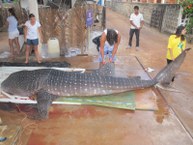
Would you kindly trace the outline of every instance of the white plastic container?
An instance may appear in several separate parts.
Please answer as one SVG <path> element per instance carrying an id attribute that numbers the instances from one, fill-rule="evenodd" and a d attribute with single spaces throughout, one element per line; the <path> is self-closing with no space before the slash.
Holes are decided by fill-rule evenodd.
<path id="1" fill-rule="evenodd" d="M 49 57 L 53 58 L 61 56 L 60 55 L 60 51 L 59 42 L 57 38 L 52 37 L 52 39 L 51 37 L 48 41 L 48 53 Z"/>

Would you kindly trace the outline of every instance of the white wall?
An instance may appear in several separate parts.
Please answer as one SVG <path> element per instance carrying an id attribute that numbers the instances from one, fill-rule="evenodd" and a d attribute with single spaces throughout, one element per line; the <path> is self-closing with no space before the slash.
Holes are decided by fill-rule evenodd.
<path id="1" fill-rule="evenodd" d="M 20 0 L 21 7 L 27 10 L 29 10 L 29 12 L 34 14 L 37 20 L 39 20 L 39 19 L 38 4 L 36 0 Z"/>
<path id="2" fill-rule="evenodd" d="M 20 0 L 21 7 L 25 9 L 29 10 L 29 4 L 28 0 Z"/>
<path id="3" fill-rule="evenodd" d="M 72 3 L 72 7 L 73 7 L 76 1 L 77 0 L 72 0 L 71 3 Z"/>

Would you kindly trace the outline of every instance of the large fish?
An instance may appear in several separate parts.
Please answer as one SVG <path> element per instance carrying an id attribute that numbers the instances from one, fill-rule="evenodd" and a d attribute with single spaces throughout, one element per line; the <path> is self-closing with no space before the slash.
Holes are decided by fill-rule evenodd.
<path id="1" fill-rule="evenodd" d="M 28 97 L 36 95 L 37 97 L 37 105 L 38 109 L 39 117 L 43 119 L 48 117 L 48 109 L 54 99 L 60 96 L 78 96 L 82 97 L 87 96 L 106 95 L 110 94 L 117 93 L 150 87 L 158 83 L 164 84 L 169 83 L 177 70 L 183 62 L 186 55 L 186 52 L 191 49 L 186 49 L 171 63 L 162 69 L 153 80 L 143 80 L 139 77 L 133 77 L 127 78 L 115 77 L 112 75 L 112 64 L 105 65 L 100 69 L 94 72 L 89 73 L 66 72 L 62 71 L 53 69 L 41 69 L 30 71 L 26 71 L 26 70 L 13 73 L 6 79 L 2 82 L 1 87 L 2 91 L 13 95 L 24 96 L 28 96 Z"/>

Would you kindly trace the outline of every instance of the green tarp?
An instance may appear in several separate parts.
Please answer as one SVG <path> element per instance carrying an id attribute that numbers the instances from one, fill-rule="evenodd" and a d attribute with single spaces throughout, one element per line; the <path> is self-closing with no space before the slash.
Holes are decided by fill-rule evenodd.
<path id="1" fill-rule="evenodd" d="M 66 104 L 77 104 L 88 105 L 92 105 L 108 107 L 124 109 L 135 110 L 136 106 L 135 101 L 134 92 L 128 92 L 126 93 L 116 94 L 105 96 L 86 97 L 62 97 L 56 100 L 58 102 L 64 102 Z"/>

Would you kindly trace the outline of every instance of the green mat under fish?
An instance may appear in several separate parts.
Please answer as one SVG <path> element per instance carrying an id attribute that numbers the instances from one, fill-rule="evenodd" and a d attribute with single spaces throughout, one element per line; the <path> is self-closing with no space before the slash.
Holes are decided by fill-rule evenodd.
<path id="1" fill-rule="evenodd" d="M 56 100 L 56 101 L 60 102 L 64 102 L 64 104 L 77 104 L 88 105 L 92 105 L 108 107 L 124 109 L 134 110 L 136 109 L 135 98 L 134 92 L 128 92 L 126 93 L 116 94 L 104 96 L 85 97 L 62 97 Z"/>

